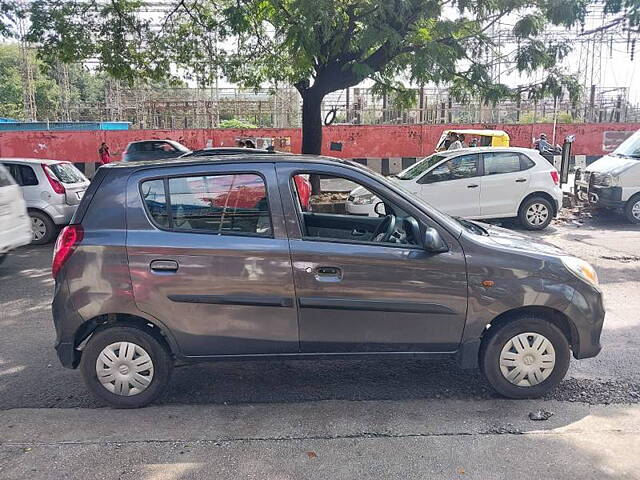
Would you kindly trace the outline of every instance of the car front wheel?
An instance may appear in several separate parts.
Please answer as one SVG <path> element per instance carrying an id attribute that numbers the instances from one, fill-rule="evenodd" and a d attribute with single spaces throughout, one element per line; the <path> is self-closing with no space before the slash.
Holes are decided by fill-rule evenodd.
<path id="1" fill-rule="evenodd" d="M 86 384 L 94 395 L 111 406 L 118 408 L 135 408 L 144 406 L 153 401 L 163 392 L 167 385 L 173 368 L 172 358 L 166 347 L 153 336 L 139 328 L 127 326 L 114 326 L 95 333 L 88 342 L 81 358 L 80 369 Z"/>
<path id="2" fill-rule="evenodd" d="M 553 208 L 550 202 L 546 199 L 542 197 L 534 197 L 525 201 L 520 208 L 518 217 L 521 224 L 528 230 L 541 230 L 547 227 L 550 223 L 553 217 Z"/>
<path id="3" fill-rule="evenodd" d="M 634 223 L 640 223 L 640 194 L 638 194 L 633 197 L 626 203 L 624 211 L 625 215 L 629 222 Z"/>
<path id="4" fill-rule="evenodd" d="M 565 376 L 570 362 L 570 346 L 564 334 L 554 325 L 542 318 L 528 316 L 516 319 L 505 324 L 490 327 L 483 341 L 480 353 L 480 365 L 484 375 L 492 387 L 503 396 L 516 399 L 539 397 L 556 387 Z"/>

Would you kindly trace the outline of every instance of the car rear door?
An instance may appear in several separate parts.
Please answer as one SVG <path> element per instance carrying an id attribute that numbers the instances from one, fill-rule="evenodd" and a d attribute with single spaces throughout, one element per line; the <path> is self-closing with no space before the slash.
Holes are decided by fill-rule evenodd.
<path id="1" fill-rule="evenodd" d="M 298 352 L 299 347 L 291 262 L 273 164 L 266 163 L 218 164 L 187 166 L 138 171 L 130 177 L 127 190 L 127 251 L 135 299 L 138 308 L 161 321 L 171 329 L 183 354 L 197 356 Z"/>
<path id="2" fill-rule="evenodd" d="M 336 215 L 335 223 L 345 235 L 325 230 L 307 232 L 302 223 L 305 215 L 297 202 L 293 177 L 297 174 L 344 175 L 344 179 L 358 183 L 383 199 L 387 196 L 419 222 L 434 224 L 427 216 L 404 199 L 363 174 L 339 167 L 314 164 L 312 170 L 300 171 L 301 165 L 278 163 L 277 168 L 290 243 L 299 319 L 300 347 L 303 352 L 373 352 L 452 351 L 458 348 L 465 322 L 467 303 L 467 286 L 464 254 L 456 239 L 440 226 L 435 225 L 449 244 L 451 251 L 440 254 L 428 253 L 419 246 L 377 243 L 350 235 L 352 228 L 345 225 L 347 215 Z M 321 219 L 315 217 L 313 227 Z M 380 218 L 367 220 L 381 222 Z M 355 216 L 354 226 L 360 217 Z"/>
<path id="3" fill-rule="evenodd" d="M 418 180 L 419 196 L 432 205 L 450 215 L 472 218 L 480 216 L 480 179 L 478 172 L 479 155 L 474 153 L 455 156 L 441 163 L 426 173 Z"/>
<path id="4" fill-rule="evenodd" d="M 517 216 L 520 204 L 528 192 L 531 178 L 528 169 L 532 165 L 531 161 L 518 152 L 483 152 L 482 156 L 483 166 L 483 175 L 480 179 L 480 212 L 482 216 L 504 217 Z"/>

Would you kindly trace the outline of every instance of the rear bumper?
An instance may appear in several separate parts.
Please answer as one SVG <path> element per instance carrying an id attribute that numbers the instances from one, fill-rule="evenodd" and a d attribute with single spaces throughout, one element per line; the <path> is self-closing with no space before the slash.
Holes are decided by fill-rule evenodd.
<path id="1" fill-rule="evenodd" d="M 52 204 L 47 207 L 45 211 L 52 218 L 53 222 L 57 225 L 68 225 L 70 222 L 78 207 L 78 205 L 69 205 L 65 203 L 63 204 Z"/>
<path id="2" fill-rule="evenodd" d="M 55 350 L 62 365 L 67 368 L 76 368 L 79 364 L 81 353 L 76 348 L 76 333 L 79 327 L 83 324 L 83 320 L 75 310 L 69 297 L 68 290 L 66 282 L 57 281 L 55 287 L 54 296 L 52 304 L 52 312 L 56 335 Z"/>
<path id="3" fill-rule="evenodd" d="M 602 349 L 600 339 L 605 315 L 605 311 L 602 292 L 599 290 L 586 284 L 580 284 L 574 291 L 574 295 L 571 302 L 564 313 L 571 319 L 572 335 L 572 349 L 574 358 L 579 359 L 595 357 Z"/>
<path id="4" fill-rule="evenodd" d="M 31 224 L 28 217 L 25 216 L 18 221 L 18 223 L 8 230 L 0 231 L 0 254 L 5 254 L 10 251 L 21 246 L 28 245 L 32 239 L 32 233 Z"/>

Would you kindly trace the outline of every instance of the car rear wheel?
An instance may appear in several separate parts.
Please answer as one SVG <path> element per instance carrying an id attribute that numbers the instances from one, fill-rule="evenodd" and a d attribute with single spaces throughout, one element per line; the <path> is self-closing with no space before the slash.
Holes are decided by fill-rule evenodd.
<path id="1" fill-rule="evenodd" d="M 30 211 L 29 216 L 31 220 L 32 230 L 32 243 L 38 245 L 50 243 L 54 239 L 56 231 L 56 227 L 52 220 L 45 214 L 37 211 Z"/>
<path id="2" fill-rule="evenodd" d="M 480 366 L 487 380 L 498 393 L 506 397 L 515 399 L 539 397 L 557 386 L 564 377 L 568 368 L 570 359 L 570 346 L 564 334 L 554 325 L 542 318 L 532 317 L 523 317 L 495 327 L 491 327 L 484 338 L 480 352 Z"/>
<path id="3" fill-rule="evenodd" d="M 640 223 L 640 194 L 636 194 L 626 203 L 624 211 L 625 215 L 629 222 L 634 223 Z"/>
<path id="4" fill-rule="evenodd" d="M 115 326 L 97 332 L 89 340 L 81 358 L 80 369 L 85 382 L 88 387 L 97 398 L 116 408 L 135 408 L 144 406 L 155 400 L 166 389 L 173 367 L 173 361 L 166 347 L 150 334 L 138 328 L 127 326 Z"/>
<path id="5" fill-rule="evenodd" d="M 518 217 L 521 224 L 528 230 L 541 230 L 547 227 L 550 223 L 553 217 L 553 208 L 551 204 L 546 198 L 536 196 L 527 200 L 521 205 Z"/>

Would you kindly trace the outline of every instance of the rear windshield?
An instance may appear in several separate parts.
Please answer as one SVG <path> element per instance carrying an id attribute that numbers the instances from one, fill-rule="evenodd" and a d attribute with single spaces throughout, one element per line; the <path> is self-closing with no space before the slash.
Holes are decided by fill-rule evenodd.
<path id="1" fill-rule="evenodd" d="M 7 186 L 12 185 L 15 183 L 13 179 L 6 168 L 2 165 L 0 163 L 0 187 L 4 187 Z"/>
<path id="2" fill-rule="evenodd" d="M 446 156 L 440 155 L 432 155 L 427 157 L 408 168 L 404 170 L 397 175 L 397 178 L 404 180 L 410 180 L 414 179 L 419 176 L 427 170 L 441 161 L 446 158 Z"/>
<path id="3" fill-rule="evenodd" d="M 51 170 L 59 180 L 61 182 L 65 184 L 69 184 L 83 182 L 87 180 L 84 176 L 76 167 L 69 163 L 59 163 L 48 165 Z"/>

